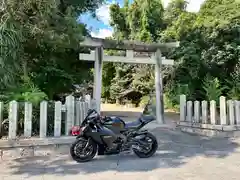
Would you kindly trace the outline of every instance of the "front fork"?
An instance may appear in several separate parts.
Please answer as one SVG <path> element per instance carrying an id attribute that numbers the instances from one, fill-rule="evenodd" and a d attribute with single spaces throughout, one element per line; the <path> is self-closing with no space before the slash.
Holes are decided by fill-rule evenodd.
<path id="1" fill-rule="evenodd" d="M 88 148 L 90 144 L 91 138 L 88 138 L 87 142 L 84 147 L 83 150 L 84 154 L 85 153 L 87 148 Z"/>
<path id="2" fill-rule="evenodd" d="M 81 140 L 84 141 L 81 143 L 84 143 L 84 147 L 81 148 L 83 148 L 82 151 L 85 152 L 89 145 L 91 140 L 91 138 L 87 138 L 82 135 L 78 135 L 76 138 L 76 139 L 80 139 L 81 137 L 85 138 Z"/>

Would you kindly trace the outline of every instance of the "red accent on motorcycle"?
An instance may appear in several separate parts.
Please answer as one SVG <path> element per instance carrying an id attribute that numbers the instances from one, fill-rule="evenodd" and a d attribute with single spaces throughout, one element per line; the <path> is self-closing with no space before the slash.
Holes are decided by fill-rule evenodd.
<path id="1" fill-rule="evenodd" d="M 81 127 L 79 126 L 73 126 L 71 129 L 71 134 L 72 136 L 76 136 L 80 135 L 81 131 Z"/>

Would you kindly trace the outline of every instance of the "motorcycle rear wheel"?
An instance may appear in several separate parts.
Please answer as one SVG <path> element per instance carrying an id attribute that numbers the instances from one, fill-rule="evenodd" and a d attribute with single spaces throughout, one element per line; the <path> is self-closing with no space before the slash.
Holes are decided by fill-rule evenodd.
<path id="1" fill-rule="evenodd" d="M 146 139 L 146 136 L 149 140 L 150 138 L 152 142 L 151 144 L 151 148 L 150 150 L 146 152 L 137 150 L 138 149 L 133 149 L 133 152 L 140 158 L 148 158 L 154 155 L 158 148 L 158 143 L 156 137 L 150 133 L 147 133 L 145 137 Z"/>
<path id="2" fill-rule="evenodd" d="M 70 154 L 73 159 L 74 160 L 79 163 L 87 162 L 92 160 L 95 156 L 97 152 L 97 144 L 91 139 L 88 140 L 83 137 L 79 137 L 74 143 L 73 142 L 70 148 Z M 88 152 L 82 156 L 78 153 L 82 153 L 83 149 L 87 150 Z M 89 142 L 88 143 L 88 144 L 85 143 Z"/>

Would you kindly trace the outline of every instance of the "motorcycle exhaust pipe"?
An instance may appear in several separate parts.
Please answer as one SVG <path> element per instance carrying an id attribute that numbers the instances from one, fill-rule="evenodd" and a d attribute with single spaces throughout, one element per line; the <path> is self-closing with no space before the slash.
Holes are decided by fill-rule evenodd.
<path id="1" fill-rule="evenodd" d="M 133 139 L 131 140 L 133 141 L 128 144 L 134 149 L 136 149 L 140 151 L 145 150 L 147 150 L 148 144 L 149 143 L 146 143 L 138 139 Z"/>

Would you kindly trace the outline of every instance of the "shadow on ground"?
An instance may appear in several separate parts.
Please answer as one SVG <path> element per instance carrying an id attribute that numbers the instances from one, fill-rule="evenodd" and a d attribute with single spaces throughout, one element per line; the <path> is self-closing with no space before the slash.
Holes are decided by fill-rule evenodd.
<path id="1" fill-rule="evenodd" d="M 147 159 L 139 159 L 133 154 L 124 154 L 113 156 L 96 157 L 93 161 L 87 163 L 79 164 L 72 161 L 68 155 L 56 157 L 35 157 L 31 159 L 24 159 L 26 158 L 17 159 L 12 163 L 15 164 L 8 167 L 13 170 L 12 174 L 16 175 L 16 174 L 20 175 L 25 174 L 29 176 L 34 176 L 48 174 L 59 176 L 66 175 L 85 174 L 111 171 L 122 172 L 143 172 L 161 168 L 175 168 L 180 167 L 187 163 L 191 159 L 200 156 L 217 159 L 223 159 L 236 151 L 239 145 L 227 138 L 207 138 L 183 133 L 177 130 L 162 128 L 156 128 L 151 131 L 157 136 L 159 143 L 159 149 L 155 156 Z"/>

